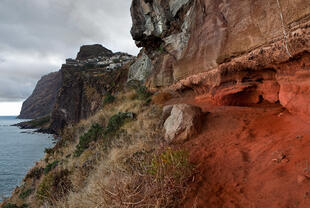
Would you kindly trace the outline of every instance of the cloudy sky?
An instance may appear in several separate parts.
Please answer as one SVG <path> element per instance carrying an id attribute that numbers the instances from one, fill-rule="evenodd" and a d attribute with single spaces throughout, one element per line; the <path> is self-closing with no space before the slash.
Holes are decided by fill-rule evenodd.
<path id="1" fill-rule="evenodd" d="M 31 93 L 41 76 L 50 72 L 58 70 L 67 57 L 75 57 L 81 45 L 99 43 L 108 48 L 114 51 L 123 51 L 135 55 L 139 52 L 130 36 L 131 21 L 130 14 L 130 8 L 131 0 L 20 0 L 0 0 L 0 115 L 16 115 L 19 113 L 21 102 L 27 98 Z"/>

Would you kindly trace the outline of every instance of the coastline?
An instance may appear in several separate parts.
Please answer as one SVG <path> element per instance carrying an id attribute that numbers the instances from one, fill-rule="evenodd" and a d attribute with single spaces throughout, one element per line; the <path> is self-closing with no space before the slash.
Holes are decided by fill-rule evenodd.
<path id="1" fill-rule="evenodd" d="M 16 187 L 19 186 L 27 172 L 32 168 L 34 164 L 42 159 L 44 155 L 44 149 L 47 148 L 52 147 L 54 142 L 53 135 L 49 134 L 42 134 L 41 132 L 33 131 L 24 131 L 15 124 L 23 120 L 17 119 L 16 116 L 0 116 L 0 144 L 1 148 L 0 155 L 0 162 L 1 166 L 0 175 L 0 205 L 5 199 L 10 197 Z"/>

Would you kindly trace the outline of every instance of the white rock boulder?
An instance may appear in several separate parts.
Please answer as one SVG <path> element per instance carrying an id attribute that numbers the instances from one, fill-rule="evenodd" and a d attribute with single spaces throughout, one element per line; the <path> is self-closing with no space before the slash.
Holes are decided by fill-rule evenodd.
<path id="1" fill-rule="evenodd" d="M 203 118 L 203 114 L 201 108 L 194 106 L 186 104 L 177 104 L 172 106 L 168 106 L 164 108 L 164 112 L 167 116 L 167 111 L 171 111 L 170 116 L 166 120 L 164 124 L 165 134 L 165 140 L 169 143 L 175 143 L 184 142 L 190 138 L 198 134 L 201 129 Z"/>

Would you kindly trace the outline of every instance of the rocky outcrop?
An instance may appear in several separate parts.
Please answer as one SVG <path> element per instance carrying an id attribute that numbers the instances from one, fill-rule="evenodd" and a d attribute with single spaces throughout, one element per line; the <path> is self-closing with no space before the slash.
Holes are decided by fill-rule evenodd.
<path id="1" fill-rule="evenodd" d="M 108 53 L 106 57 L 103 53 L 96 53 L 91 55 L 89 54 L 82 59 L 70 59 L 67 63 L 63 65 L 60 71 L 63 78 L 61 86 L 51 118 L 51 124 L 50 128 L 52 132 L 58 132 L 64 128 L 67 125 L 71 123 L 75 123 L 92 115 L 102 106 L 103 100 L 107 93 L 113 93 L 115 91 L 120 89 L 126 83 L 128 76 L 128 69 L 133 59 L 133 56 L 123 53 Z M 92 46 L 82 46 L 78 56 L 80 58 L 85 51 L 85 47 L 89 51 L 97 51 L 98 45 Z M 103 51 L 108 51 L 108 49 L 104 49 Z M 85 57 L 89 58 L 84 60 Z"/>
<path id="2" fill-rule="evenodd" d="M 129 69 L 128 82 L 134 81 L 138 81 L 142 83 L 145 82 L 148 77 L 152 71 L 153 67 L 151 61 L 147 55 L 142 51 L 139 55 L 137 59 L 134 64 L 131 65 Z"/>
<path id="3" fill-rule="evenodd" d="M 306 0 L 298 0 L 286 1 L 282 0 L 242 1 L 220 1 L 198 0 L 187 1 L 133 0 L 131 11 L 133 20 L 132 35 L 138 46 L 142 46 L 152 62 L 153 69 L 147 83 L 150 88 L 168 88 L 182 92 L 190 92 L 201 101 L 205 100 L 221 105 L 246 105 L 260 102 L 264 100 L 274 103 L 279 102 L 291 112 L 301 115 L 305 119 L 310 120 L 310 106 L 308 101 L 310 84 L 308 84 L 309 68 L 308 64 L 310 49 L 310 2 Z"/>
<path id="4" fill-rule="evenodd" d="M 99 44 L 96 44 L 92 45 L 87 45 L 81 46 L 79 53 L 77 55 L 76 59 L 79 60 L 85 60 L 100 57 L 110 57 L 114 54 L 113 53 L 111 50 L 107 49 L 101 45 Z"/>
<path id="5" fill-rule="evenodd" d="M 34 119 L 29 121 L 21 122 L 12 126 L 16 126 L 20 128 L 21 129 L 36 129 L 35 132 L 46 133 L 54 133 L 49 130 L 50 122 L 50 115 L 36 119 Z"/>
<path id="6" fill-rule="evenodd" d="M 32 94 L 23 104 L 20 114 L 17 118 L 24 119 L 34 119 L 49 115 L 52 111 L 54 107 L 55 104 L 58 91 L 60 89 L 62 80 L 61 73 L 57 72 L 55 72 L 44 76 L 39 80 Z"/>
<path id="7" fill-rule="evenodd" d="M 163 111 L 163 117 L 169 115 L 164 124 L 165 134 L 165 140 L 169 143 L 183 142 L 192 137 L 197 135 L 201 129 L 203 118 L 203 114 L 201 108 L 193 106 L 186 104 L 179 104 L 171 106 L 166 106 Z"/>

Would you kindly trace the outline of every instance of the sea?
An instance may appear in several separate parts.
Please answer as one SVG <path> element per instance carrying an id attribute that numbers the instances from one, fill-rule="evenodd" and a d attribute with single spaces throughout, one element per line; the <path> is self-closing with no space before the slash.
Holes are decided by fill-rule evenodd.
<path id="1" fill-rule="evenodd" d="M 49 148 L 53 146 L 53 139 L 52 135 L 38 133 L 34 133 L 34 130 L 27 130 L 21 129 L 11 125 L 27 120 L 22 120 L 18 119 L 14 116 L 0 116 L 0 202 L 5 198 L 10 196 L 12 192 L 17 186 L 21 184 L 22 180 L 26 174 L 29 169 L 34 166 L 35 162 L 43 158 L 44 154 L 44 149 Z"/>

